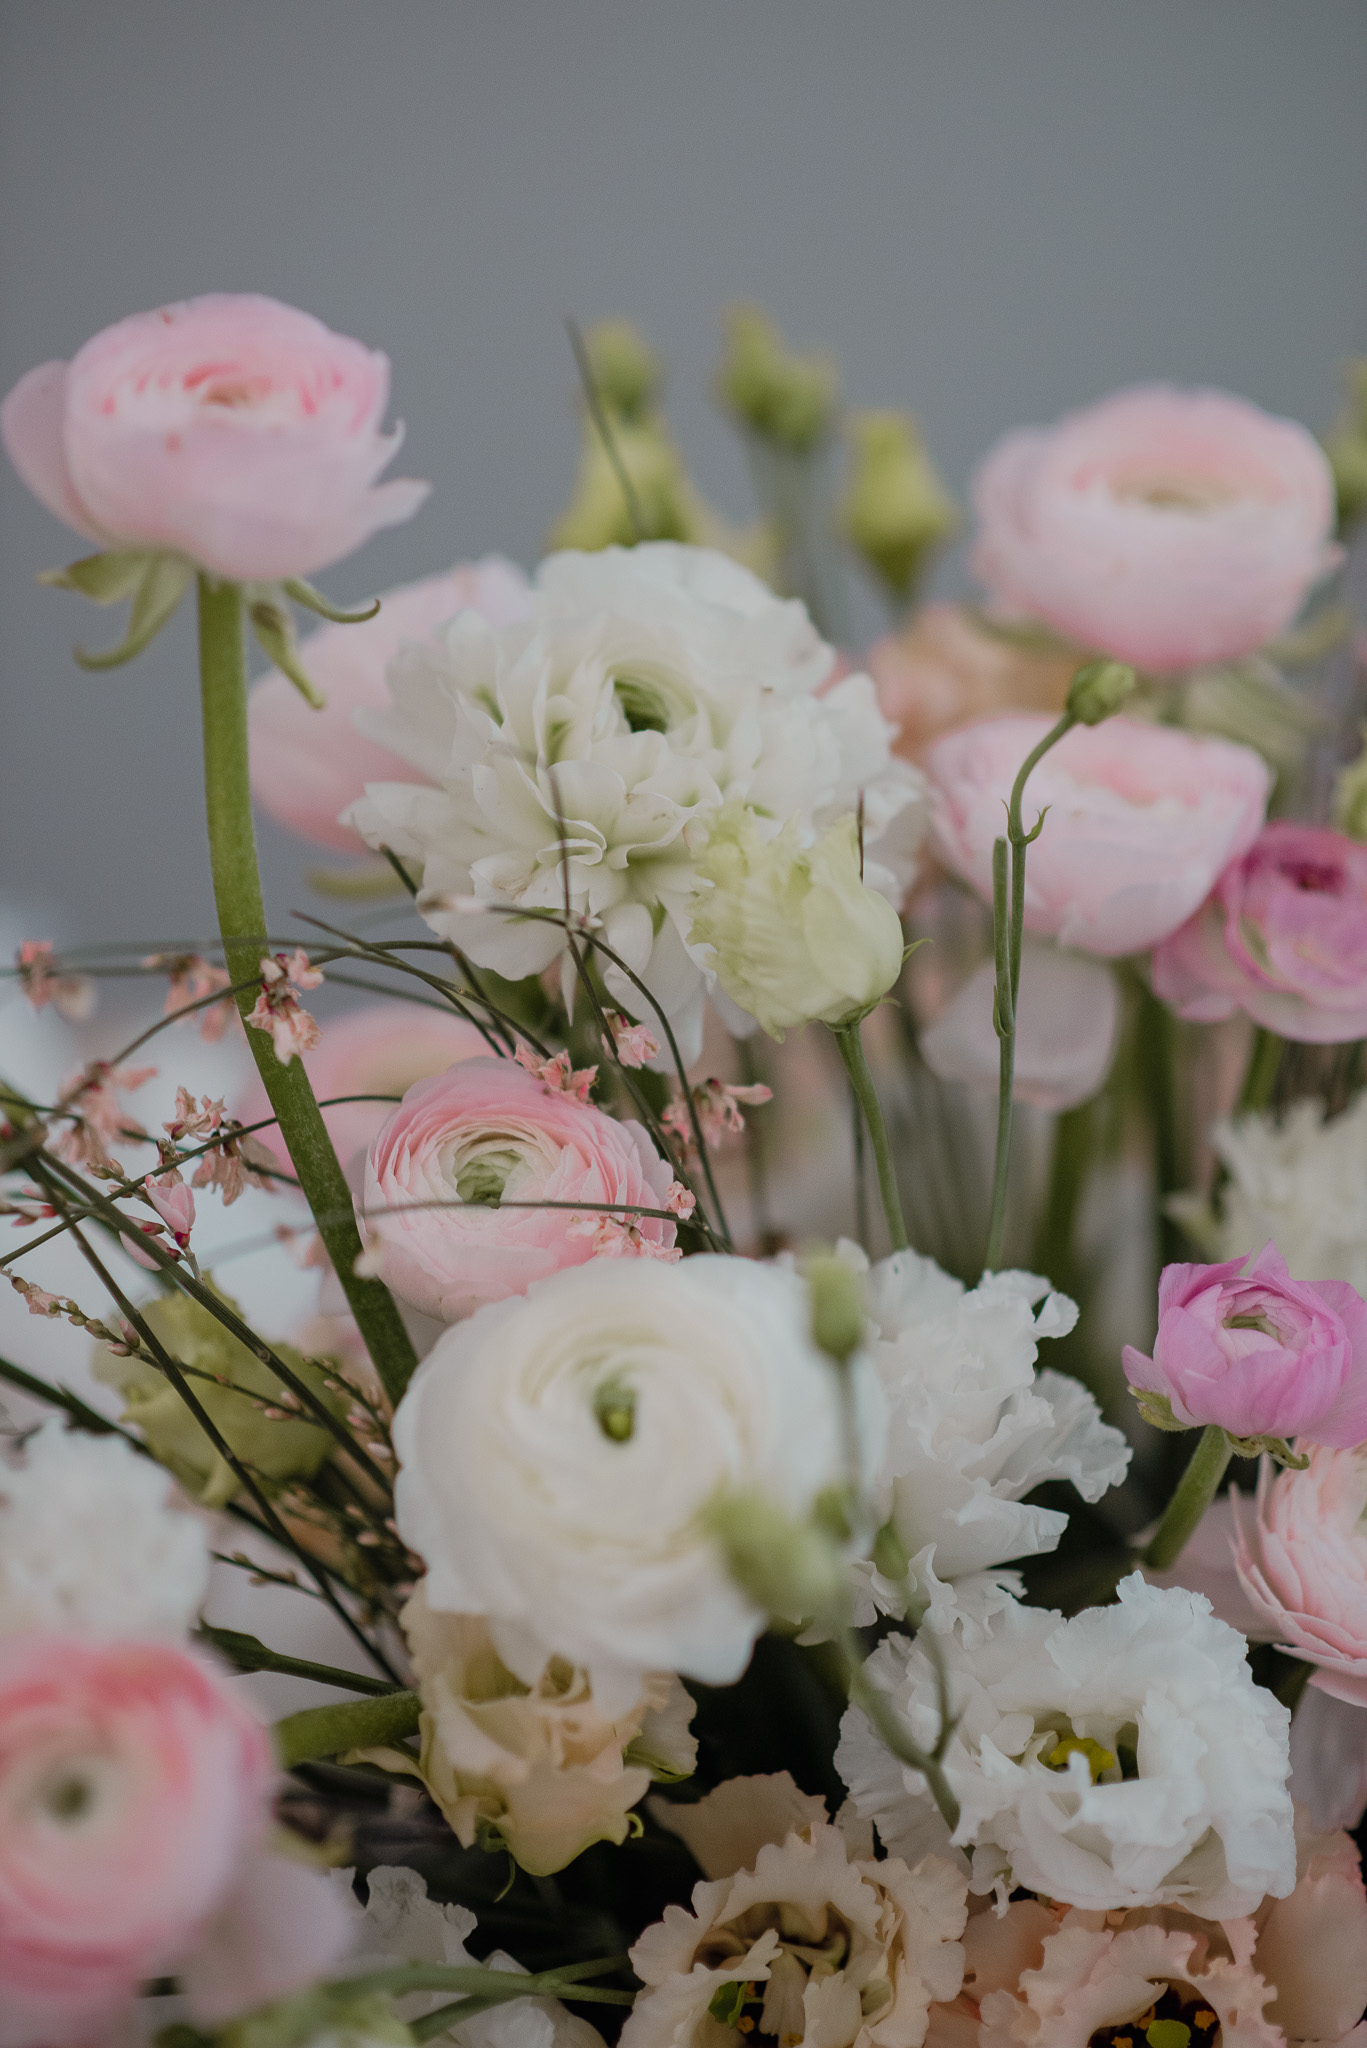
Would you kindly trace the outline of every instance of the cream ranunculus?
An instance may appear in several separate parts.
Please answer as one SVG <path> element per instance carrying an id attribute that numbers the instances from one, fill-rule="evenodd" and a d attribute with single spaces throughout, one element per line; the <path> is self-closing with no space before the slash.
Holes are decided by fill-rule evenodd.
<path id="1" fill-rule="evenodd" d="M 846 816 L 809 846 L 793 819 L 770 837 L 753 811 L 737 808 L 720 814 L 698 863 L 698 875 L 712 886 L 693 910 L 691 942 L 711 948 L 710 962 L 726 995 L 779 1041 L 787 1030 L 815 1020 L 837 1027 L 855 1021 L 873 1007 L 898 978 L 904 956 L 901 922 L 887 899 L 863 882 L 855 816 Z"/>
<path id="2" fill-rule="evenodd" d="M 420 1774 L 464 1847 L 480 1839 L 502 1842 L 523 1867 L 539 1876 L 560 1870 L 594 1841 L 623 1842 L 630 1828 L 629 1813 L 655 1777 L 688 1777 L 694 1768 L 697 1744 L 687 1731 L 694 1704 L 673 1674 L 649 1674 L 631 1711 L 611 1719 L 596 1705 L 587 1673 L 553 1656 L 530 1687 L 508 1670 L 497 1653 L 485 1618 L 433 1612 L 421 1584 L 401 1616 L 422 1700 Z"/>
<path id="3" fill-rule="evenodd" d="M 426 1601 L 437 1612 L 486 1615 L 501 1660 L 529 1687 L 538 1681 L 551 1654 L 587 1671 L 598 1710 L 613 1720 L 637 1707 L 646 1673 L 672 1670 L 721 1685 L 739 1677 L 766 1616 L 732 1581 L 709 1519 L 719 1500 L 749 1496 L 799 1518 L 844 1473 L 835 1372 L 810 1339 L 808 1291 L 796 1273 L 738 1258 L 698 1256 L 673 1266 L 654 1261 L 597 1260 L 534 1285 L 525 1297 L 488 1305 L 444 1334 L 417 1373 L 395 1416 L 397 1522 L 406 1543 L 426 1561 Z M 855 1371 L 861 1431 L 872 1435 L 878 1393 L 861 1365 Z"/>
<path id="4" fill-rule="evenodd" d="M 897 1856 L 878 1861 L 853 1854 L 841 1829 L 827 1824 L 823 1801 L 803 1795 L 785 1774 L 728 1780 L 697 1805 L 674 1807 L 654 1801 L 653 1817 L 683 1838 L 706 1875 L 692 1893 L 692 1912 L 671 1904 L 660 1922 L 646 1929 L 631 1951 L 632 1964 L 645 1984 L 622 2033 L 623 2048 L 734 2048 L 754 2030 L 796 2048 L 921 2048 L 931 2003 L 956 1997 L 962 1980 L 966 1892 L 963 1874 L 943 1858 L 925 1856 L 913 1870 Z"/>

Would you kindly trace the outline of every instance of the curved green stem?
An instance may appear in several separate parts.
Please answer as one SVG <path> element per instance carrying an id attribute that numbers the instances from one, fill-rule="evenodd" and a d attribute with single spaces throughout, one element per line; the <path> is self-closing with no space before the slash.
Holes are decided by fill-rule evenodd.
<path id="1" fill-rule="evenodd" d="M 834 1028 L 834 1035 L 868 1130 L 874 1154 L 879 1189 L 891 1247 L 893 1252 L 908 1249 L 908 1238 L 895 1175 L 886 1125 L 862 1043 L 860 1023 Z"/>
<path id="2" fill-rule="evenodd" d="M 1177 1559 L 1214 1497 L 1234 1452 L 1226 1432 L 1216 1425 L 1206 1427 L 1150 1542 L 1142 1554 L 1143 1563 L 1156 1570 L 1168 1569 Z"/>
<path id="3" fill-rule="evenodd" d="M 267 928 L 258 870 L 250 797 L 242 600 L 239 587 L 199 576 L 199 637 L 207 818 L 214 891 L 227 968 L 237 989 L 236 1000 L 244 1019 L 253 1006 Z M 273 1111 L 327 1251 L 386 1392 L 397 1403 L 416 1365 L 416 1354 L 393 1299 L 379 1281 L 358 1278 L 353 1268 L 362 1248 L 349 1190 L 301 1060 L 280 1064 L 268 1033 L 248 1028 L 246 1036 Z"/>

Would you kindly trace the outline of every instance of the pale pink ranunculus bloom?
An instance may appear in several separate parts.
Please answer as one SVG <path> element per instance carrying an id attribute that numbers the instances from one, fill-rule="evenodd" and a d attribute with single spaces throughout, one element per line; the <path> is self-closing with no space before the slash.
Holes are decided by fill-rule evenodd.
<path id="1" fill-rule="evenodd" d="M 1333 829 L 1281 820 L 1266 825 L 1251 846 L 1225 870 L 1206 903 L 1156 950 L 1153 965 L 1154 990 L 1184 1018 L 1201 1022 L 1219 1021 L 1241 1010 L 1264 1028 L 1292 1041 L 1342 1044 L 1367 1035 L 1367 846 Z"/>
<path id="2" fill-rule="evenodd" d="M 316 1099 L 324 1105 L 323 1118 L 344 1170 L 367 1148 L 402 1096 L 417 1082 L 446 1071 L 456 1061 L 488 1054 L 491 1046 L 475 1025 L 453 1013 L 400 1000 L 384 1000 L 365 1004 L 329 1022 L 318 1046 L 301 1057 Z M 273 1114 L 262 1083 L 256 1077 L 233 1109 L 237 1120 L 250 1127 Z M 254 1134 L 288 1172 L 288 1153 L 273 1122 Z M 333 1102 L 333 1098 L 351 1096 L 389 1097 L 393 1100 Z"/>
<path id="3" fill-rule="evenodd" d="M 1121 1357 L 1130 1386 L 1168 1398 L 1177 1421 L 1189 1427 L 1215 1425 L 1240 1438 L 1269 1436 L 1343 1448 L 1367 1439 L 1367 1304 L 1346 1281 L 1297 1282 L 1270 1241 L 1253 1260 L 1238 1258 L 1214 1265 L 1174 1264 L 1163 1269 L 1158 1290 L 1158 1327 L 1152 1358 L 1126 1344 Z"/>
<path id="4" fill-rule="evenodd" d="M 972 491 L 979 524 L 972 564 L 994 607 L 1043 621 L 1078 644 L 1160 674 L 1232 659 L 1262 646 L 1290 624 L 1313 584 L 1334 565 L 1335 492 L 1327 457 L 1308 430 L 1227 393 L 1148 385 L 1121 391 L 1046 428 L 1012 431 L 995 446 L 977 472 Z"/>
<path id="5" fill-rule="evenodd" d="M 1241 1587 L 1258 1615 L 1261 1633 L 1317 1668 L 1312 1682 L 1330 1696 L 1367 1709 L 1367 1444 L 1348 1447 L 1302 1446 L 1311 1453 L 1308 1468 L 1274 1473 L 1269 1459 L 1262 1463 L 1252 1515 L 1241 1502 L 1235 1520 L 1234 1559 Z"/>
<path id="6" fill-rule="evenodd" d="M 665 1206 L 674 1175 L 639 1124 L 619 1120 L 532 1075 L 512 1059 L 476 1058 L 412 1087 L 371 1144 L 364 1176 L 363 1220 L 377 1271 L 400 1298 L 423 1313 L 450 1322 L 485 1304 L 523 1293 L 535 1281 L 595 1256 L 595 1236 L 575 1226 L 598 1223 L 594 1204 L 615 1205 L 610 1213 L 632 1223 L 640 1242 L 622 1250 L 667 1252 L 674 1244 L 675 1223 L 638 1212 Z"/>
<path id="7" fill-rule="evenodd" d="M 1110 1070 L 1118 1036 L 1119 998 L 1114 971 L 1097 960 L 1026 937 L 1022 952 L 1015 1052 L 1014 1095 L 1054 1113 L 1074 1106 L 1094 1096 Z M 994 1027 L 995 964 L 991 959 L 981 962 L 919 1039 L 920 1053 L 937 1077 L 994 1093 L 998 1090 L 1001 1042 Z"/>
<path id="8" fill-rule="evenodd" d="M 411 480 L 375 481 L 400 447 L 401 430 L 381 431 L 389 396 L 389 360 L 307 314 L 262 295 L 214 293 L 132 316 L 94 335 L 69 362 L 49 361 L 23 376 L 0 405 L 0 434 L 19 475 L 48 509 L 98 547 L 171 552 L 224 580 L 265 581 L 304 577 L 343 558 L 381 528 L 408 520 L 424 501 L 430 486 Z"/>
<path id="9" fill-rule="evenodd" d="M 188 1651 L 164 1644 L 34 1633 L 0 1642 L 0 2043 L 5 2048 L 64 2048 L 98 2039 L 145 1979 L 185 1967 L 192 1994 L 196 1970 L 214 1976 L 209 1954 L 240 1887 L 257 1882 L 275 1767 L 266 1730 L 207 1663 Z M 299 1932 L 288 1960 L 283 1946 L 261 1969 L 272 1992 L 297 1987 L 338 1957 L 344 1937 L 338 1915 L 314 1913 L 312 1900 L 281 1920 L 280 1942 Z M 253 2001 L 251 1974 L 233 1987 L 235 2010 Z M 226 2005 L 210 1996 L 202 2017 L 222 2016 Z"/>
<path id="10" fill-rule="evenodd" d="M 530 587 L 521 569 L 494 555 L 382 594 L 377 616 L 355 625 L 327 624 L 300 642 L 299 663 L 327 701 L 321 712 L 307 704 L 294 684 L 277 669 L 253 684 L 249 702 L 252 789 L 256 800 L 269 815 L 297 835 L 332 850 L 357 852 L 364 846 L 358 833 L 339 822 L 340 813 L 363 796 L 367 782 L 414 781 L 415 765 L 355 729 L 354 714 L 358 709 L 385 711 L 391 702 L 385 678 L 386 666 L 404 643 L 430 643 L 440 627 L 464 610 L 474 610 L 492 626 L 510 625 L 530 612 Z"/>
<path id="11" fill-rule="evenodd" d="M 1026 784 L 1022 819 L 1027 830 L 1047 807 L 1043 830 L 1027 851 L 1025 920 L 1028 930 L 1055 936 L 1063 946 L 1114 958 L 1148 949 L 1177 929 L 1205 899 L 1221 872 L 1253 843 L 1264 820 L 1272 773 L 1254 750 L 1217 738 L 1113 717 L 1096 727 L 1076 726 L 1040 761 Z M 1009 715 L 962 727 L 938 740 L 929 753 L 935 848 L 941 860 L 991 902 L 993 841 L 1006 832 L 1006 804 L 1020 766 L 1051 725 L 1047 716 Z"/>

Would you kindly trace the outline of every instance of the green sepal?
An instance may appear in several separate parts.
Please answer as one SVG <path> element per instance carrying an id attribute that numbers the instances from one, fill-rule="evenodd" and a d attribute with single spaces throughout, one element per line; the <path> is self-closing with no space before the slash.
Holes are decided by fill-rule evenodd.
<path id="1" fill-rule="evenodd" d="M 311 708 L 321 711 L 327 700 L 309 678 L 299 662 L 297 644 L 292 616 L 284 606 L 271 599 L 259 598 L 249 602 L 248 613 L 257 641 L 271 662 L 294 684 Z"/>
<path id="2" fill-rule="evenodd" d="M 45 586 L 72 590 L 102 604 L 117 602 L 134 595 L 155 555 L 147 550 L 120 550 L 105 551 L 77 561 L 64 568 L 40 573 L 36 580 Z"/>
<path id="3" fill-rule="evenodd" d="M 88 671 L 105 671 L 124 664 L 139 654 L 168 622 L 181 602 L 193 576 L 191 565 L 178 556 L 159 555 L 151 558 L 134 595 L 125 639 L 114 649 L 97 653 L 78 647 L 72 651 L 77 664 Z"/>
<path id="4" fill-rule="evenodd" d="M 375 598 L 368 606 L 356 611 L 349 611 L 333 606 L 320 593 L 303 579 L 285 579 L 282 586 L 285 592 L 296 604 L 330 622 L 340 624 L 358 624 L 367 622 L 377 616 L 381 608 L 381 599 Z"/>
<path id="5" fill-rule="evenodd" d="M 726 1982 L 715 1992 L 708 2006 L 708 2014 L 723 2026 L 734 2027 L 741 2016 L 751 1987 L 743 1980 Z"/>
<path id="6" fill-rule="evenodd" d="M 1281 1466 L 1295 1470 L 1305 1470 L 1311 1461 L 1308 1454 L 1295 1454 L 1286 1439 L 1270 1435 L 1260 1435 L 1242 1438 L 1229 1435 L 1228 1440 L 1236 1455 L 1253 1458 L 1268 1454 Z"/>
<path id="7" fill-rule="evenodd" d="M 1181 1433 L 1193 1426 L 1179 1421 L 1174 1415 L 1170 1398 L 1164 1394 L 1131 1386 L 1129 1390 L 1139 1409 L 1142 1418 L 1153 1427 L 1168 1432 Z"/>

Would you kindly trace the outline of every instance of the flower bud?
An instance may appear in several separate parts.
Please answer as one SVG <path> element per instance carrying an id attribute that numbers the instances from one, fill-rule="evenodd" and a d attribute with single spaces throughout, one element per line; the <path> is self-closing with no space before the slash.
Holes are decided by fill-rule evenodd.
<path id="1" fill-rule="evenodd" d="M 722 1545 L 731 1577 L 746 1596 L 771 1615 L 796 1623 L 815 1621 L 833 1623 L 841 1619 L 848 1596 L 847 1576 L 840 1550 L 830 1534 L 811 1521 L 799 1521 L 761 1497 L 735 1494 L 717 1501 L 708 1512 L 709 1529 Z"/>
<path id="2" fill-rule="evenodd" d="M 1074 674 L 1066 700 L 1066 708 L 1079 723 L 1091 726 L 1098 725 L 1115 712 L 1136 687 L 1137 677 L 1134 668 L 1119 662 L 1102 659 L 1083 664 Z"/>
<path id="3" fill-rule="evenodd" d="M 956 524 L 955 509 L 923 447 L 917 422 L 910 414 L 890 411 L 856 413 L 852 422 L 855 452 L 848 490 L 841 509 L 841 523 L 850 541 L 896 603 L 909 601 L 929 551 L 948 536 Z"/>
<path id="4" fill-rule="evenodd" d="M 1356 758 L 1342 769 L 1335 778 L 1334 792 L 1333 821 L 1338 830 L 1357 841 L 1367 841 L 1367 726 L 1363 726 L 1363 747 Z"/>
<path id="5" fill-rule="evenodd" d="M 843 1364 L 864 1338 L 865 1310 L 861 1278 L 846 1261 L 836 1254 L 815 1254 L 803 1262 L 802 1269 L 810 1293 L 812 1334 L 817 1345 L 834 1359 Z"/>
<path id="6" fill-rule="evenodd" d="M 578 474 L 571 500 L 550 533 L 551 548 L 593 552 L 611 545 L 631 546 L 641 539 L 700 543 L 710 535 L 707 508 L 689 482 L 682 457 L 660 419 L 609 416 L 616 463 L 612 459 L 593 420 L 584 419 Z M 621 471 L 627 473 L 635 508 L 623 490 Z"/>
<path id="7" fill-rule="evenodd" d="M 642 421 L 659 398 L 663 381 L 663 363 L 632 324 L 622 320 L 607 320 L 596 323 L 585 336 L 586 350 L 597 393 L 604 407 L 625 421 Z"/>
<path id="8" fill-rule="evenodd" d="M 838 395 L 839 375 L 834 360 L 822 354 L 800 357 L 787 350 L 775 325 L 757 305 L 739 304 L 729 307 L 725 316 L 726 340 L 716 385 L 718 400 L 740 425 L 759 439 L 796 455 L 808 454 L 830 430 Z"/>
<path id="9" fill-rule="evenodd" d="M 1367 512 L 1367 358 L 1359 358 L 1345 367 L 1346 401 L 1334 428 L 1325 440 L 1325 450 L 1333 472 L 1337 501 L 1338 526 L 1341 533 L 1355 525 Z"/>
<path id="10" fill-rule="evenodd" d="M 713 947 L 713 964 L 724 991 L 778 1041 L 787 1029 L 815 1021 L 843 1027 L 867 1013 L 892 986 L 901 970 L 904 946 L 900 921 L 890 902 L 862 882 L 855 817 L 845 817 L 806 850 L 801 846 L 796 821 L 791 820 L 773 837 L 765 839 L 753 810 L 729 805 L 720 814 L 698 864 L 699 875 L 714 886 L 693 911 L 692 940 Z"/>

